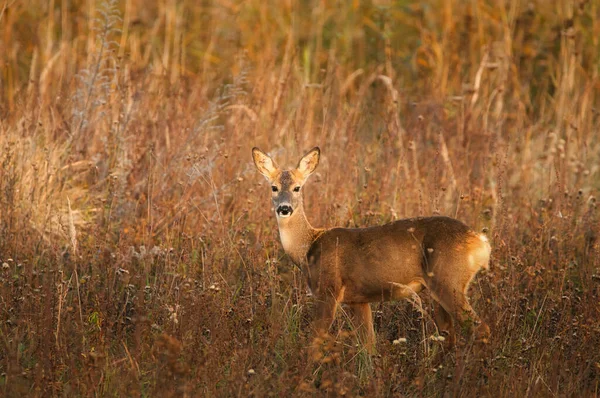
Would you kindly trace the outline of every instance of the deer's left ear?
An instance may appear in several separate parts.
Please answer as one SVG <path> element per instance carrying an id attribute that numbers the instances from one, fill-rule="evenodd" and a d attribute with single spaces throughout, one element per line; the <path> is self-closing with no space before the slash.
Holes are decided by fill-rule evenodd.
<path id="1" fill-rule="evenodd" d="M 271 181 L 273 177 L 276 173 L 278 169 L 277 165 L 275 163 L 270 156 L 265 153 L 255 146 L 252 151 L 253 160 L 255 165 L 257 169 L 267 180 Z"/>
<path id="2" fill-rule="evenodd" d="M 314 171 L 317 167 L 319 163 L 320 155 L 320 151 L 319 147 L 314 147 L 301 158 L 298 164 L 297 169 L 302 175 L 304 179 L 308 178 Z"/>

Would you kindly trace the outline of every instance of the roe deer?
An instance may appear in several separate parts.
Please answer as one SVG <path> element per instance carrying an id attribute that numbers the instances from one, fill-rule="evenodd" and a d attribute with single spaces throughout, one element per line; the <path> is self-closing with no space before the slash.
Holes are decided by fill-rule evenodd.
<path id="1" fill-rule="evenodd" d="M 281 170 L 267 154 L 255 147 L 252 152 L 256 168 L 269 181 L 282 244 L 285 251 L 296 265 L 300 267 L 307 278 L 309 288 L 318 299 L 315 325 L 317 333 L 327 333 L 332 323 L 339 303 L 344 303 L 350 307 L 353 322 L 369 351 L 374 350 L 375 340 L 370 303 L 412 297 L 424 287 L 428 288 L 435 302 L 435 321 L 439 332 L 448 334 L 446 345 L 453 346 L 455 337 L 453 320 L 457 321 L 479 340 L 486 341 L 490 333 L 489 327 L 481 321 L 470 305 L 466 294 L 470 282 L 481 268 L 488 269 L 491 248 L 485 235 L 476 233 L 458 220 L 443 216 L 425 217 L 398 220 L 384 225 L 365 228 L 342 228 L 316 229 L 311 226 L 304 213 L 301 189 L 319 163 L 320 151 L 317 146 L 302 157 L 295 169 Z"/>

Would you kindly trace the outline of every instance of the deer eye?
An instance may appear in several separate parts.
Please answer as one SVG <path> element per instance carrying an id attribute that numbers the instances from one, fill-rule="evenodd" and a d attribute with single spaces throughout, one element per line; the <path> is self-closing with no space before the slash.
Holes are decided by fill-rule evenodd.
<path id="1" fill-rule="evenodd" d="M 298 186 L 294 188 L 293 191 L 295 192 L 299 192 L 300 190 L 300 186 Z"/>
<path id="2" fill-rule="evenodd" d="M 272 188 L 272 192 L 277 192 L 278 190 L 279 189 L 275 186 L 270 187 Z"/>

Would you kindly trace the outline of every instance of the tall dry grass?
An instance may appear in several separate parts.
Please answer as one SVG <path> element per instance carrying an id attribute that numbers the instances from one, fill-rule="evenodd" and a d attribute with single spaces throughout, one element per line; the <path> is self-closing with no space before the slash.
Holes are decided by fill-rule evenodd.
<path id="1" fill-rule="evenodd" d="M 0 5 L 0 389 L 5 396 L 95 395 L 194 396 L 335 395 L 598 396 L 600 389 L 600 277 L 597 202 L 600 181 L 599 60 L 600 4 L 596 1 L 382 1 L 348 2 L 308 1 L 57 1 L 4 0 Z M 466 339 L 438 365 L 434 361 L 442 346 L 436 341 L 428 304 L 424 315 L 406 303 L 375 304 L 379 354 L 371 358 L 361 350 L 341 315 L 315 364 L 307 355 L 312 301 L 306 295 L 302 276 L 283 253 L 269 206 L 268 189 L 251 166 L 250 147 L 258 145 L 283 163 L 294 161 L 307 148 L 320 144 L 324 159 L 305 193 L 310 221 L 317 226 L 366 226 L 415 215 L 445 214 L 456 217 L 478 229 L 487 228 L 494 247 L 491 272 L 479 276 L 470 293 L 476 310 L 493 328 L 490 344 L 479 348 Z"/>

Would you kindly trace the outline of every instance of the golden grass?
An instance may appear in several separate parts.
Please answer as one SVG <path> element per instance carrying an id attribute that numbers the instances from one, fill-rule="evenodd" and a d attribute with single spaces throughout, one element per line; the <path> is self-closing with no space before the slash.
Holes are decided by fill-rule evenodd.
<path id="1" fill-rule="evenodd" d="M 0 2 L 0 390 L 5 396 L 94 395 L 196 396 L 335 395 L 395 396 L 399 395 L 594 396 L 600 392 L 599 224 L 596 199 L 600 185 L 599 89 L 600 5 L 597 1 L 313 1 L 60 1 L 4 0 Z M 316 226 L 366 226 L 415 215 L 446 214 L 460 219 L 477 229 L 488 228 L 493 247 L 491 271 L 478 277 L 470 294 L 476 310 L 493 328 L 490 344 L 478 348 L 464 338 L 456 351 L 444 355 L 441 369 L 432 365 L 441 345 L 433 339 L 430 300 L 424 300 L 424 315 L 404 302 L 375 305 L 379 356 L 370 358 L 357 348 L 341 317 L 315 364 L 308 356 L 312 300 L 306 296 L 302 276 L 284 255 L 270 210 L 268 189 L 251 164 L 251 148 L 258 145 L 285 164 L 316 144 L 322 148 L 322 163 L 304 193 L 310 221 Z"/>

